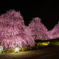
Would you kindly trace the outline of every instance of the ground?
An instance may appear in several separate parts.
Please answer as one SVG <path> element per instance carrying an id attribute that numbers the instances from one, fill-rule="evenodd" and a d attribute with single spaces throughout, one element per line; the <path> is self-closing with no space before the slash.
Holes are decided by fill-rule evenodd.
<path id="1" fill-rule="evenodd" d="M 52 47 L 48 47 L 35 50 L 27 51 L 16 53 L 5 53 L 0 55 L 0 59 L 59 59 L 59 46 L 56 46 Z"/>

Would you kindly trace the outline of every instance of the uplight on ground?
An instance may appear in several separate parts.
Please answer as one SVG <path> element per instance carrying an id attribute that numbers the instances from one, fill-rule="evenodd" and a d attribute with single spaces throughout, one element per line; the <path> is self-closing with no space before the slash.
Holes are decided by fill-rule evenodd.
<path id="1" fill-rule="evenodd" d="M 19 50 L 19 47 L 16 47 L 15 49 L 15 53 L 16 51 L 18 54 Z"/>
<path id="2" fill-rule="evenodd" d="M 0 46 L 0 55 L 2 53 L 3 47 L 4 46 Z"/>

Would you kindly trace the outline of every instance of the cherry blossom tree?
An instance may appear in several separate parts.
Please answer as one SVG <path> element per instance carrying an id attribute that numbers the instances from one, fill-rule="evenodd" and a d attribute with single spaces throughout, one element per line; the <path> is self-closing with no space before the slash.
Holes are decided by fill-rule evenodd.
<path id="1" fill-rule="evenodd" d="M 4 15 L 3 13 L 0 17 L 0 46 L 1 44 L 4 48 L 5 49 L 10 49 L 8 48 L 12 49 L 16 47 L 18 47 L 22 48 L 28 46 L 34 46 L 35 45 L 35 41 L 34 40 L 31 36 L 30 32 L 27 26 L 25 26 L 23 18 L 21 14 L 20 15 L 20 11 L 17 11 L 17 12 L 14 10 L 11 10 L 7 11 Z M 29 33 L 28 34 L 28 32 L 29 32 Z"/>
<path id="2" fill-rule="evenodd" d="M 29 27 L 32 33 L 31 35 L 35 40 L 39 39 L 37 40 L 44 40 L 48 39 L 48 31 L 46 27 L 45 28 L 44 24 L 41 23 L 41 19 L 38 17 L 37 17 L 33 18 L 33 19 L 29 25 L 28 27 Z"/>
<path id="3" fill-rule="evenodd" d="M 53 29 L 49 31 L 49 39 L 52 39 L 59 38 L 59 21 L 58 24 L 55 25 Z"/>
<path id="4" fill-rule="evenodd" d="M 29 38 L 28 42 L 30 46 L 35 46 L 34 38 L 31 36 L 31 32 L 29 28 L 27 28 L 29 27 L 25 28 L 25 32 L 27 36 L 27 38 Z"/>

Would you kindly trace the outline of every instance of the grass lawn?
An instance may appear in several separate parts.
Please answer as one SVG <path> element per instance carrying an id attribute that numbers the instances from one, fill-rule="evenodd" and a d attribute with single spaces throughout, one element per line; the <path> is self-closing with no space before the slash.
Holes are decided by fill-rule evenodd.
<path id="1" fill-rule="evenodd" d="M 44 48 L 48 47 L 55 46 L 59 45 L 59 40 L 57 41 L 58 40 L 54 40 L 50 41 L 52 40 L 49 40 L 45 41 L 40 41 L 36 42 L 35 47 L 26 47 L 18 50 L 21 52 L 23 51 L 34 50 Z M 10 53 L 15 52 L 15 49 L 10 49 L 6 50 L 3 50 L 2 53 Z"/>

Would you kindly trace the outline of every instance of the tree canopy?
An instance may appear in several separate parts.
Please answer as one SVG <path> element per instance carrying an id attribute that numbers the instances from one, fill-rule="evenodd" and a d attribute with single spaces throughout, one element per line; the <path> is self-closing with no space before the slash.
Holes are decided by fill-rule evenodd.
<path id="1" fill-rule="evenodd" d="M 31 36 L 29 32 L 28 34 L 28 30 L 30 32 L 27 27 L 28 26 L 25 26 L 23 18 L 21 14 L 20 15 L 20 11 L 17 11 L 17 12 L 14 10 L 11 10 L 7 11 L 4 15 L 3 13 L 0 17 L 0 45 L 2 45 L 5 49 L 8 48 L 16 48 L 14 47 L 19 46 L 21 48 L 28 46 L 34 46 L 35 45 L 35 41 L 34 40 Z"/>
<path id="2" fill-rule="evenodd" d="M 29 27 L 32 33 L 33 34 L 31 34 L 34 39 L 37 40 L 37 39 L 40 40 L 44 40 L 48 39 L 48 30 L 41 21 L 42 20 L 38 17 L 37 17 L 33 18 L 33 19 L 30 23 L 28 27 Z"/>
<path id="3" fill-rule="evenodd" d="M 53 29 L 49 31 L 49 38 L 52 39 L 59 38 L 59 21 L 58 24 L 55 25 Z"/>

